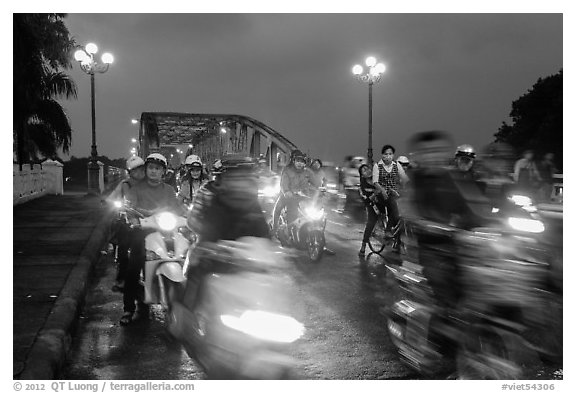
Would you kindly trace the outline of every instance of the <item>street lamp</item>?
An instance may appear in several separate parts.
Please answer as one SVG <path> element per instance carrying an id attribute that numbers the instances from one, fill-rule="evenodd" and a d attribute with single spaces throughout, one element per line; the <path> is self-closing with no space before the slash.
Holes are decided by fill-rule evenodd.
<path id="1" fill-rule="evenodd" d="M 97 163 L 97 154 L 95 124 L 95 88 L 94 77 L 95 73 L 104 73 L 108 70 L 109 66 L 113 61 L 113 56 L 109 53 L 104 53 L 99 63 L 94 56 L 98 51 L 98 47 L 94 43 L 89 43 L 85 47 L 81 47 L 75 52 L 74 57 L 80 64 L 81 69 L 86 73 L 90 75 L 91 83 L 91 104 L 92 126 L 92 137 L 91 156 L 88 165 L 88 193 L 100 194 L 99 179 L 99 166 Z"/>
<path id="2" fill-rule="evenodd" d="M 375 57 L 370 56 L 365 61 L 365 63 L 368 68 L 365 74 L 362 65 L 356 65 L 352 68 L 352 72 L 356 77 L 359 80 L 363 82 L 367 82 L 369 86 L 369 126 L 368 149 L 368 162 L 371 168 L 373 164 L 372 141 L 372 85 L 381 80 L 381 75 L 385 72 L 386 68 L 383 63 L 378 63 Z"/>

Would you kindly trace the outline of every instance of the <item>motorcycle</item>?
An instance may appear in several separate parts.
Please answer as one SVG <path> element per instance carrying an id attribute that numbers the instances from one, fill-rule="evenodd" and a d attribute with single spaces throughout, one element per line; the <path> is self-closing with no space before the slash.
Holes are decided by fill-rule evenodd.
<path id="1" fill-rule="evenodd" d="M 500 208 L 492 210 L 501 225 L 465 231 L 423 220 L 414 220 L 408 224 L 415 236 L 434 236 L 438 239 L 450 238 L 456 246 L 459 270 L 457 283 L 462 289 L 458 302 L 452 305 L 442 301 L 442 289 L 451 290 L 451 285 L 438 278 L 423 258 L 433 259 L 440 267 L 447 255 L 454 254 L 454 247 L 444 248 L 440 241 L 425 251 L 421 250 L 418 257 L 406 254 L 401 266 L 387 266 L 398 286 L 399 298 L 388 310 L 387 326 L 391 339 L 403 361 L 418 372 L 429 376 L 444 372 L 455 373 L 462 379 L 521 379 L 524 372 L 523 366 L 536 364 L 542 357 L 562 355 L 562 344 L 557 339 L 534 341 L 535 337 L 559 336 L 557 331 L 552 334 L 546 330 L 553 326 L 561 330 L 561 323 L 553 321 L 562 315 L 555 312 L 553 297 L 546 289 L 547 269 L 546 250 L 540 247 L 537 237 L 544 229 L 535 212 L 525 199 L 519 198 L 517 206 L 529 214 L 510 214 L 514 209 L 502 209 L 507 213 L 502 216 Z M 444 274 L 453 275 L 454 270 L 447 270 Z M 447 263 L 448 269 L 453 269 L 453 263 Z M 431 285 L 435 281 L 441 284 Z"/>
<path id="2" fill-rule="evenodd" d="M 142 229 L 155 230 L 146 237 L 145 292 L 145 303 L 160 305 L 166 316 L 165 322 L 167 331 L 174 340 L 182 345 L 189 356 L 199 362 L 210 379 L 278 379 L 290 377 L 295 365 L 294 360 L 287 354 L 288 346 L 304 334 L 304 326 L 289 315 L 289 303 L 291 286 L 287 278 L 278 272 L 284 263 L 282 252 L 267 239 L 251 238 L 242 238 L 235 241 L 222 241 L 215 244 L 196 244 L 196 237 L 185 225 L 185 219 L 169 213 L 160 213 L 153 216 L 139 219 Z"/>
<path id="3" fill-rule="evenodd" d="M 311 261 L 315 262 L 320 260 L 323 254 L 325 247 L 325 237 L 324 233 L 327 219 L 326 214 L 322 205 L 322 196 L 325 192 L 325 188 L 321 187 L 318 195 L 311 197 L 298 192 L 295 197 L 299 198 L 298 205 L 298 217 L 291 223 L 287 223 L 286 208 L 280 213 L 277 236 L 280 242 L 283 247 L 294 247 L 302 250 L 306 250 Z"/>

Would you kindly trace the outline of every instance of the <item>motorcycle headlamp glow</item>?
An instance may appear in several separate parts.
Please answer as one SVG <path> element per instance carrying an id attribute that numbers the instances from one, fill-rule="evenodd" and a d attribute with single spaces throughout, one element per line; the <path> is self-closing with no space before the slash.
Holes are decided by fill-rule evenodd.
<path id="1" fill-rule="evenodd" d="M 524 232 L 535 233 L 542 233 L 545 229 L 544 225 L 541 221 L 532 219 L 513 217 L 508 218 L 508 223 L 513 229 Z"/>
<path id="2" fill-rule="evenodd" d="M 531 198 L 527 196 L 521 195 L 512 195 L 508 197 L 508 199 L 515 203 L 518 206 L 531 213 L 536 212 L 537 210 L 535 206 L 534 206 Z"/>
<path id="3" fill-rule="evenodd" d="M 259 194 L 266 197 L 273 197 L 278 195 L 280 191 L 280 186 L 279 184 L 275 186 L 267 186 L 265 187 L 261 190 L 259 190 Z"/>
<path id="4" fill-rule="evenodd" d="M 157 223 L 161 230 L 166 231 L 170 231 L 174 230 L 177 224 L 177 220 L 175 215 L 171 213 L 167 212 L 163 212 L 158 215 L 156 219 L 157 219 Z"/>
<path id="5" fill-rule="evenodd" d="M 221 315 L 220 318 L 223 324 L 230 328 L 263 340 L 285 343 L 290 343 L 295 341 L 303 335 L 305 330 L 303 325 L 292 317 L 258 310 L 247 310 L 239 317 L 228 315 Z"/>
<path id="6" fill-rule="evenodd" d="M 122 202 L 118 200 L 117 200 L 113 202 L 114 206 L 117 208 L 121 208 L 122 206 Z"/>
<path id="7" fill-rule="evenodd" d="M 309 218 L 315 220 L 322 218 L 324 214 L 324 210 L 323 209 L 319 209 L 313 206 L 309 206 L 304 209 L 304 211 L 305 215 Z"/>

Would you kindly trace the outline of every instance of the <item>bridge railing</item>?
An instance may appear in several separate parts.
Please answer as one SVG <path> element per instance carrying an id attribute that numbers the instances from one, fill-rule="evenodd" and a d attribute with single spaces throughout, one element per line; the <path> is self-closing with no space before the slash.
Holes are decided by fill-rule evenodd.
<path id="1" fill-rule="evenodd" d="M 63 165 L 57 161 L 47 160 L 40 164 L 23 164 L 21 170 L 19 164 L 13 164 L 13 205 L 25 202 L 42 196 L 48 194 L 52 194 L 59 195 L 63 194 Z"/>

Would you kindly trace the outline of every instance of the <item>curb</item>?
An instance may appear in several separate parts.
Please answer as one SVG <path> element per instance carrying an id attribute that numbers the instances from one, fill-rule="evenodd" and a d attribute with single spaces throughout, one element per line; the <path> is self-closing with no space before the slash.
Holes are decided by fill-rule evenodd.
<path id="1" fill-rule="evenodd" d="M 28 380 L 52 380 L 60 374 L 72 342 L 72 334 L 77 324 L 78 316 L 84 301 L 93 270 L 94 264 L 98 261 L 101 249 L 109 237 L 110 224 L 113 212 L 109 211 L 100 219 L 83 249 L 78 261 L 71 271 L 54 306 L 49 315 L 44 326 L 40 331 L 28 355 L 23 372 L 15 379 Z"/>

